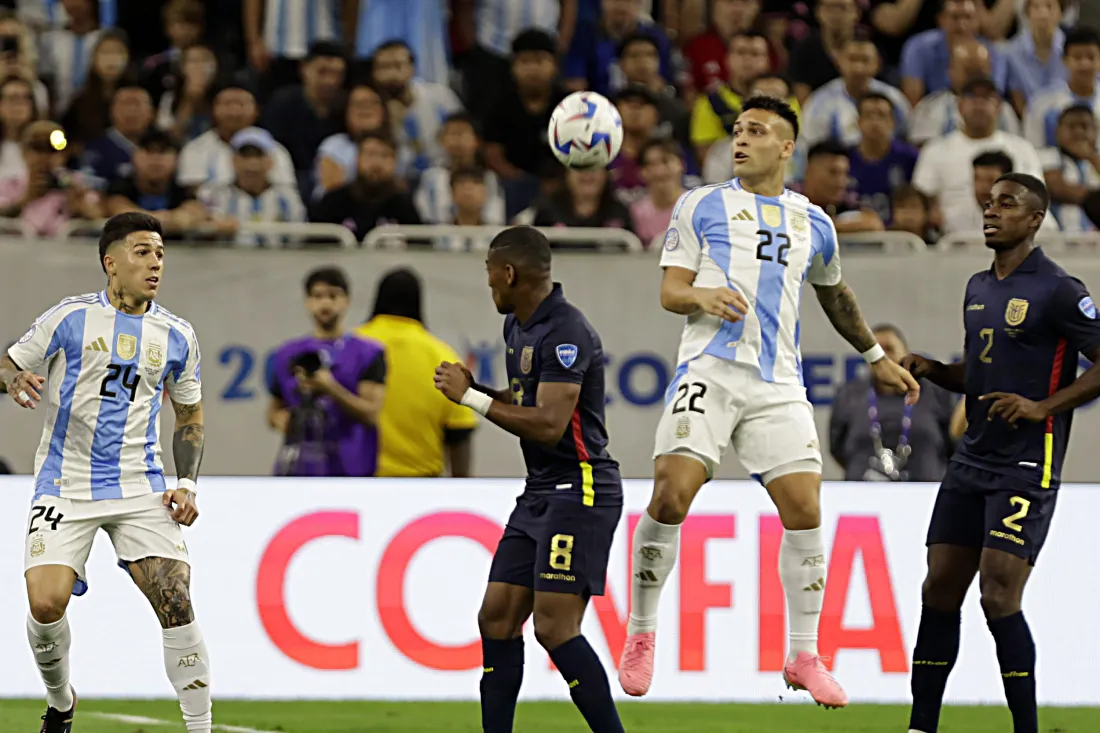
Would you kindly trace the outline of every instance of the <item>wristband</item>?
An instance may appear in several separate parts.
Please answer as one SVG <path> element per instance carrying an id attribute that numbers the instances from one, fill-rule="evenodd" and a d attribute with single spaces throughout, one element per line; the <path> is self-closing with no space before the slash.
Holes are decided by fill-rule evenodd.
<path id="1" fill-rule="evenodd" d="M 486 416 L 490 406 L 493 401 L 492 397 L 476 390 L 471 387 L 467 389 L 460 401 L 461 404 L 470 408 L 482 415 Z"/>
<path id="2" fill-rule="evenodd" d="M 861 354 L 864 360 L 869 364 L 874 363 L 886 357 L 885 351 L 880 344 L 876 343 L 874 346 Z"/>
<path id="3" fill-rule="evenodd" d="M 197 495 L 196 486 L 196 482 L 193 480 L 185 478 L 181 478 L 177 480 L 176 490 L 185 490 Z"/>

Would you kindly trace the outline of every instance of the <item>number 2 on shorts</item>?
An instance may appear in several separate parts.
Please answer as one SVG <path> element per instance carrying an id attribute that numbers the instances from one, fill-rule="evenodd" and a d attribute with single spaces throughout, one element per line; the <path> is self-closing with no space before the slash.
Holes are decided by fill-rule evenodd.
<path id="1" fill-rule="evenodd" d="M 33 534 L 41 529 L 34 523 L 40 519 L 50 525 L 49 529 L 56 530 L 64 515 L 58 511 L 55 515 L 55 507 L 36 506 L 32 509 L 31 518 L 28 534 Z"/>
<path id="2" fill-rule="evenodd" d="M 567 572 L 571 569 L 572 552 L 574 541 L 574 535 L 557 534 L 552 537 L 551 542 L 550 557 L 549 564 L 552 569 Z"/>
<path id="3" fill-rule="evenodd" d="M 1018 496 L 1012 496 L 1009 501 L 1010 505 L 1021 507 L 1018 511 L 1006 517 L 1002 521 L 1004 526 L 1009 529 L 1015 532 L 1022 532 L 1022 526 L 1016 521 L 1025 518 L 1029 511 L 1030 505 L 1030 501 Z"/>

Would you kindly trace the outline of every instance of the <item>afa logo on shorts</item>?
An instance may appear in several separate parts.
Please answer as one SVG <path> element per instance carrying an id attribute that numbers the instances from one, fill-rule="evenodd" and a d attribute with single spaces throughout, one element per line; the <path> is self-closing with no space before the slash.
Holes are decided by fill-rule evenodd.
<path id="1" fill-rule="evenodd" d="M 1078 302 L 1078 308 L 1085 317 L 1095 320 L 1097 317 L 1097 309 L 1091 297 L 1086 296 Z"/>
<path id="2" fill-rule="evenodd" d="M 579 352 L 577 346 L 572 344 L 561 344 L 556 347 L 556 354 L 559 361 L 565 369 L 571 368 L 576 361 Z"/>

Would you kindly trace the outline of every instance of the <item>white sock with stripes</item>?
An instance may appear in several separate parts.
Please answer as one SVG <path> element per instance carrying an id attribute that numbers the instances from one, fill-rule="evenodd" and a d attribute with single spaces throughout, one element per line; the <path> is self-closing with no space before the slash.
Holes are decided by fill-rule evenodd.
<path id="1" fill-rule="evenodd" d="M 208 653 L 196 621 L 185 626 L 163 630 L 164 661 L 168 678 L 177 692 L 184 721 L 189 733 L 210 733 L 212 724 L 212 710 Z"/>

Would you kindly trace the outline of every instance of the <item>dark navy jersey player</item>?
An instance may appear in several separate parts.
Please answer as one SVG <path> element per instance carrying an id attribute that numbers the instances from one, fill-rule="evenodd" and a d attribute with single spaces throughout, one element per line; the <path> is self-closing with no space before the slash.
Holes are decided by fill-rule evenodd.
<path id="1" fill-rule="evenodd" d="M 495 554 L 478 620 L 483 643 L 482 723 L 485 733 L 511 733 L 523 668 L 523 624 L 533 614 L 535 638 L 548 652 L 568 684 L 572 699 L 594 733 L 619 733 L 623 731 L 602 663 L 579 629 L 590 596 L 602 595 L 612 540 L 622 512 L 622 485 L 617 463 L 608 455 L 605 422 L 604 355 L 600 338 L 583 314 L 565 299 L 561 286 L 551 280 L 551 250 L 545 236 L 530 227 L 514 227 L 499 234 L 491 243 L 487 263 L 489 284 L 497 311 L 505 315 L 504 334 L 507 345 L 508 389 L 496 390 L 475 384 L 469 371 L 461 364 L 444 363 L 436 370 L 436 387 L 453 401 L 471 407 L 508 432 L 519 437 L 528 473 L 524 492 L 518 498 Z"/>
<path id="2" fill-rule="evenodd" d="M 1007 174 L 994 185 L 985 213 L 985 241 L 995 254 L 991 269 L 973 275 L 967 286 L 963 309 L 965 332 L 964 361 L 946 365 L 911 353 L 902 362 L 914 375 L 966 396 L 968 428 L 937 493 L 928 531 L 928 572 L 922 591 L 923 610 L 913 662 L 911 732 L 936 733 L 946 682 L 959 650 L 962 602 L 975 576 L 980 574 L 981 603 L 994 638 L 1015 733 L 1038 733 L 1035 693 L 1035 646 L 1021 608 L 1023 589 L 1047 536 L 1054 511 L 1074 408 L 1100 396 L 1100 323 L 1095 305 L 1085 286 L 1047 257 L 1033 242 L 1050 202 L 1044 183 L 1024 174 Z M 1077 378 L 1078 353 L 1094 364 Z"/>

